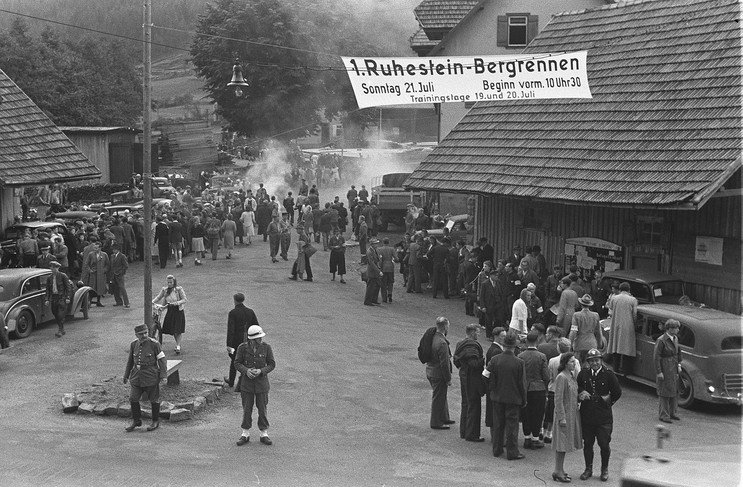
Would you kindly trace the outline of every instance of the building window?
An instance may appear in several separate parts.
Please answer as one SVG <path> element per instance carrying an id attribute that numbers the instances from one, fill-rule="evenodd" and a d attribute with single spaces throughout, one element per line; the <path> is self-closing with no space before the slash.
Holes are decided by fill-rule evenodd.
<path id="1" fill-rule="evenodd" d="M 527 16 L 508 16 L 508 47 L 519 47 L 527 45 Z"/>
<path id="2" fill-rule="evenodd" d="M 496 42 L 499 47 L 512 48 L 525 48 L 538 33 L 538 16 L 525 13 L 515 13 L 501 16 L 498 17 L 497 36 Z"/>

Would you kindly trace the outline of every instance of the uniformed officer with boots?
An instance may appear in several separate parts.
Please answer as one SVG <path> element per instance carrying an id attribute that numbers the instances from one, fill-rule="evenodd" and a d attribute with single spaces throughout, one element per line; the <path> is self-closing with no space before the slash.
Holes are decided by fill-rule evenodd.
<path id="1" fill-rule="evenodd" d="M 160 392 L 159 384 L 161 380 L 165 379 L 167 375 L 167 363 L 158 341 L 148 337 L 148 328 L 146 324 L 142 324 L 135 327 L 136 340 L 131 343 L 128 361 L 122 382 L 131 381 L 131 389 L 130 400 L 132 415 L 132 424 L 124 429 L 129 432 L 142 425 L 141 416 L 140 400 L 143 395 L 151 402 L 152 414 L 152 423 L 147 428 L 148 432 L 159 428 Z"/>
<path id="2" fill-rule="evenodd" d="M 271 346 L 264 341 L 265 333 L 259 325 L 253 325 L 248 328 L 248 340 L 240 345 L 237 350 L 234 365 L 241 375 L 237 388 L 241 394 L 243 408 L 242 433 L 236 445 L 241 446 L 249 442 L 250 434 L 250 429 L 252 425 L 252 411 L 254 404 L 258 411 L 258 427 L 260 431 L 260 442 L 266 445 L 271 445 L 272 441 L 268 435 L 269 422 L 267 416 L 267 409 L 269 386 L 268 374 L 275 369 L 275 361 Z"/>

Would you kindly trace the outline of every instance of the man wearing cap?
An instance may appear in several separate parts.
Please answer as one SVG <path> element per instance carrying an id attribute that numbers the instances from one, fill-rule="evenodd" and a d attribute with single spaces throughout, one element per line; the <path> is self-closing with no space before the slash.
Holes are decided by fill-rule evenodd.
<path id="1" fill-rule="evenodd" d="M 50 269 L 50 262 L 56 260 L 55 256 L 51 253 L 49 244 L 45 244 L 41 246 L 41 255 L 37 256 L 36 267 L 41 268 Z"/>
<path id="2" fill-rule="evenodd" d="M 54 335 L 58 338 L 65 334 L 64 325 L 68 307 L 72 293 L 72 284 L 66 274 L 60 272 L 61 263 L 53 259 L 50 263 L 51 274 L 47 278 L 46 283 L 45 306 L 50 305 L 52 313 L 58 325 L 58 331 Z"/>
<path id="3" fill-rule="evenodd" d="M 431 348 L 431 357 L 426 366 L 426 376 L 432 388 L 432 399 L 430 421 L 430 428 L 440 430 L 446 430 L 456 422 L 450 419 L 447 397 L 448 388 L 451 384 L 452 367 L 451 354 L 447 337 L 450 323 L 448 319 L 442 316 L 436 319 L 436 332 L 433 338 Z"/>
<path id="4" fill-rule="evenodd" d="M 522 425 L 524 436 L 524 448 L 531 449 L 538 449 L 544 447 L 544 443 L 539 438 L 544 417 L 546 401 L 546 393 L 549 382 L 548 361 L 545 355 L 537 350 L 538 331 L 530 330 L 526 337 L 527 348 L 517 356 L 524 361 L 527 382 L 526 393 L 527 402 L 526 406 L 522 411 Z"/>
<path id="5" fill-rule="evenodd" d="M 492 358 L 483 372 L 483 376 L 489 379 L 490 384 L 490 398 L 493 402 L 493 454 L 496 458 L 503 454 L 504 442 L 508 460 L 518 460 L 525 457 L 518 449 L 518 427 L 520 410 L 526 403 L 526 378 L 524 361 L 514 355 L 517 342 L 517 333 L 513 330 L 509 330 L 504 341 L 504 351 Z"/>
<path id="6" fill-rule="evenodd" d="M 483 387 L 482 375 L 484 363 L 483 350 L 478 340 L 478 334 L 481 327 L 477 324 L 471 323 L 466 326 L 466 338 L 457 343 L 453 357 L 453 363 L 459 370 L 461 391 L 460 437 L 470 442 L 481 442 L 485 439 L 480 436 L 481 426 L 482 396 L 481 391 Z"/>
<path id="7" fill-rule="evenodd" d="M 229 312 L 228 317 L 227 344 L 227 350 L 230 361 L 229 376 L 224 378 L 225 382 L 231 387 L 233 387 L 236 376 L 235 360 L 236 350 L 241 344 L 247 340 L 247 332 L 249 327 L 253 325 L 259 325 L 257 318 L 253 310 L 244 305 L 245 297 L 243 293 L 237 293 L 233 295 L 234 305 L 234 309 Z"/>
<path id="8" fill-rule="evenodd" d="M 112 246 L 112 254 L 110 260 L 110 274 L 111 290 L 115 300 L 114 306 L 123 306 L 126 308 L 130 308 L 129 300 L 125 284 L 125 275 L 128 269 L 128 260 L 117 243 Z"/>
<path id="9" fill-rule="evenodd" d="M 241 374 L 237 387 L 241 393 L 243 409 L 242 433 L 236 445 L 241 446 L 249 442 L 250 434 L 250 429 L 252 425 L 252 411 L 254 403 L 258 411 L 258 427 L 261 433 L 260 442 L 270 446 L 272 442 L 268 435 L 269 423 L 267 417 L 268 394 L 270 387 L 267 375 L 275 368 L 275 361 L 271 346 L 262 340 L 265 334 L 259 325 L 253 325 L 248 328 L 248 340 L 238 346 L 234 363 L 235 367 Z"/>
<path id="10" fill-rule="evenodd" d="M 137 338 L 131 343 L 127 365 L 123 377 L 123 383 L 131 382 L 130 402 L 132 414 L 132 424 L 124 429 L 129 432 L 142 425 L 141 416 L 140 400 L 144 395 L 151 402 L 152 414 L 152 423 L 147 428 L 148 432 L 159 428 L 160 393 L 159 382 L 167 377 L 167 363 L 158 341 L 148 337 L 148 328 L 146 324 L 142 324 L 135 327 L 135 334 Z"/>
<path id="11" fill-rule="evenodd" d="M 622 391 L 616 376 L 612 371 L 603 366 L 601 355 L 598 349 L 594 348 L 587 352 L 587 360 L 590 368 L 585 368 L 580 371 L 577 378 L 580 404 L 581 428 L 584 446 L 585 471 L 580 475 L 581 480 L 586 480 L 592 476 L 592 470 L 594 453 L 593 449 L 594 441 L 598 442 L 601 458 L 601 470 L 600 479 L 605 482 L 608 478 L 608 466 L 610 454 L 610 444 L 613 425 L 612 405 L 620 398 Z"/>
<path id="12" fill-rule="evenodd" d="M 367 283 L 365 297 L 363 304 L 368 306 L 379 305 L 379 294 L 381 286 L 381 280 L 382 272 L 380 266 L 381 258 L 377 250 L 377 246 L 380 241 L 374 236 L 370 241 L 370 246 L 366 253 L 367 259 Z"/>
<path id="13" fill-rule="evenodd" d="M 592 349 L 597 349 L 602 342 L 602 335 L 599 315 L 589 309 L 594 303 L 589 294 L 585 294 L 578 299 L 582 310 L 574 314 L 572 318 L 572 324 L 569 336 L 573 350 L 578 357 L 580 363 L 584 365 L 588 351 Z"/>

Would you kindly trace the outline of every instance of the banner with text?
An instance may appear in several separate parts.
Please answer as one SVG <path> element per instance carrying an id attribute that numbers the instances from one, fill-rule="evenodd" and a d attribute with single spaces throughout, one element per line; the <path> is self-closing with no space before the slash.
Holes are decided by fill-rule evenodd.
<path id="1" fill-rule="evenodd" d="M 539 54 L 503 56 L 481 56 L 410 58 L 381 58 L 343 57 L 359 108 L 394 105 L 425 103 L 469 102 L 497 100 L 567 98 L 592 98 L 588 82 L 586 67 L 587 51 L 580 51 L 566 54 Z"/>

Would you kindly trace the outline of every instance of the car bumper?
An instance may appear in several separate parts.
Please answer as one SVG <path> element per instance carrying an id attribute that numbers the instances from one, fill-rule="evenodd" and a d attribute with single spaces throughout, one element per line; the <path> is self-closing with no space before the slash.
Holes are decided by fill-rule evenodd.
<path id="1" fill-rule="evenodd" d="M 733 396 L 726 394 L 714 393 L 709 395 L 710 401 L 715 403 L 734 404 L 739 406 L 743 404 L 743 397 L 739 392 L 737 396 Z"/>

